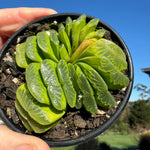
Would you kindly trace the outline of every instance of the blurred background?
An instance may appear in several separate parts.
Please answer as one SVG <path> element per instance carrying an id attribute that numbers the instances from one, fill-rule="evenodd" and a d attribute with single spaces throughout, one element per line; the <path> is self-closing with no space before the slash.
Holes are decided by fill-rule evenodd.
<path id="1" fill-rule="evenodd" d="M 141 71 L 142 68 L 150 68 L 150 62 L 149 64 L 150 56 L 150 7 L 150 0 L 128 0 L 124 1 L 116 0 L 104 0 L 106 1 L 96 0 L 92 1 L 88 0 L 75 0 L 77 1 L 66 0 L 60 1 L 56 0 L 52 1 L 44 0 L 12 0 L 6 0 L 0 3 L 0 9 L 6 8 L 25 7 L 42 7 L 55 9 L 59 13 L 72 12 L 76 13 L 80 13 L 90 15 L 98 18 L 108 24 L 118 32 L 125 42 L 131 54 L 133 60 L 134 68 L 134 88 L 131 94 L 128 105 L 123 113 L 116 123 L 111 126 L 108 130 L 93 141 L 92 140 L 92 144 L 86 143 L 84 146 L 82 145 L 74 147 L 62 148 L 52 148 L 52 150 L 59 150 L 63 149 L 67 150 L 92 149 L 94 150 L 99 149 L 103 150 L 104 149 L 122 150 L 123 149 L 136 149 L 139 144 L 141 136 L 145 134 L 150 136 L 149 130 L 150 128 L 150 80 L 149 75 Z M 148 142 L 150 143 L 150 138 Z"/>

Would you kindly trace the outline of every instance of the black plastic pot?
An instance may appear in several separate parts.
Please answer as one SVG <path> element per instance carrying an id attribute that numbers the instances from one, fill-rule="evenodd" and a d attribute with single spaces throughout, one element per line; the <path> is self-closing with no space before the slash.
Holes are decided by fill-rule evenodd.
<path id="1" fill-rule="evenodd" d="M 117 119 L 124 109 L 129 99 L 132 89 L 134 72 L 133 69 L 133 65 L 130 53 L 126 45 L 123 40 L 114 29 L 102 21 L 99 21 L 99 25 L 109 31 L 110 31 L 112 39 L 118 43 L 119 45 L 124 51 L 127 57 L 128 66 L 129 76 L 130 82 L 126 90 L 126 94 L 123 100 L 119 106 L 116 112 L 112 115 L 108 121 L 107 121 L 102 125 L 101 126 L 94 129 L 90 132 L 76 138 L 74 138 L 66 140 L 60 140 L 54 141 L 47 139 L 44 141 L 46 142 L 51 146 L 58 147 L 69 146 L 77 144 L 80 144 L 89 140 L 97 136 L 103 132 L 114 123 L 115 120 Z M 49 16 L 48 16 L 35 20 L 24 26 L 11 36 L 6 43 L 2 49 L 0 53 L 0 59 L 4 56 L 12 43 L 16 40 L 18 36 L 22 35 L 29 25 L 34 24 L 32 23 L 44 22 L 49 21 L 47 22 L 52 22 L 56 20 L 58 23 L 63 22 L 65 21 L 68 16 L 69 16 L 73 19 L 79 18 L 78 17 L 82 14 L 70 13 L 64 13 L 60 14 L 57 14 Z M 24 131 L 19 128 L 17 128 L 13 122 L 8 118 L 7 117 L 5 113 L 1 108 L 0 111 L 0 116 L 7 126 L 11 128 L 13 130 L 22 133 L 24 133 Z M 95 17 L 87 16 L 87 22 Z"/>

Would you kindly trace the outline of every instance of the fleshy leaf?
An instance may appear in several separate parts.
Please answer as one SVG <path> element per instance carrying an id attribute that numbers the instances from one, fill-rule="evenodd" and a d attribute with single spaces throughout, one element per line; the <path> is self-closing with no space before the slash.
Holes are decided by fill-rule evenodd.
<path id="1" fill-rule="evenodd" d="M 80 94 L 79 92 L 76 97 L 77 97 L 76 100 L 76 104 L 75 108 L 77 109 L 81 109 L 83 104 L 83 96 L 80 90 Z"/>
<path id="2" fill-rule="evenodd" d="M 112 62 L 106 57 L 101 57 L 101 64 L 98 68 L 98 69 L 103 77 L 106 76 L 107 76 L 108 73 L 111 73 L 116 72 L 116 69 Z"/>
<path id="3" fill-rule="evenodd" d="M 22 43 L 18 45 L 17 44 L 16 51 L 16 62 L 18 66 L 22 68 L 26 68 L 30 62 L 30 61 L 26 56 L 26 43 L 24 43 L 26 42 Z"/>
<path id="4" fill-rule="evenodd" d="M 48 33 L 43 31 L 44 32 L 38 32 L 37 37 L 37 41 L 38 45 L 44 54 L 45 58 L 49 58 L 57 62 L 58 61 L 57 58 L 56 58 L 54 53 L 51 47 L 50 41 L 50 37 L 49 37 Z"/>
<path id="5" fill-rule="evenodd" d="M 83 99 L 81 91 L 77 83 L 76 75 L 76 71 L 74 65 L 70 63 L 68 65 L 69 75 L 72 83 L 77 95 L 76 96 L 76 107 L 75 105 L 76 109 L 80 109 L 82 107 L 82 103 Z"/>
<path id="6" fill-rule="evenodd" d="M 109 47 L 110 51 L 111 51 L 115 54 L 113 58 L 111 60 L 111 57 L 106 57 L 109 58 L 110 58 L 110 59 L 118 71 L 123 71 L 127 69 L 127 66 L 126 57 L 123 51 L 118 45 L 113 42 L 109 40 L 103 39 L 101 39 L 101 41 L 104 45 Z"/>
<path id="7" fill-rule="evenodd" d="M 113 97 L 108 90 L 108 88 L 102 77 L 101 77 L 99 73 L 90 66 L 84 63 L 79 63 L 79 67 L 80 65 L 82 69 L 89 81 L 93 87 L 94 90 L 97 95 L 98 95 L 96 100 L 99 106 L 100 106 L 105 109 L 109 109 L 115 105 L 115 101 Z"/>
<path id="8" fill-rule="evenodd" d="M 41 55 L 40 50 L 37 44 L 37 36 L 31 36 L 27 38 L 26 43 L 26 53 L 27 57 L 33 61 L 37 62 L 41 62 L 42 60 L 42 59 Z"/>
<path id="9" fill-rule="evenodd" d="M 97 91 L 97 96 L 96 100 L 98 105 L 102 108 L 105 109 L 109 109 L 113 107 L 116 103 L 116 102 L 113 97 L 110 93 L 109 91 L 100 91 L 102 92 Z"/>
<path id="10" fill-rule="evenodd" d="M 23 107 L 26 112 L 28 112 L 29 116 L 38 123 L 42 125 L 50 125 L 54 123 L 64 115 L 65 111 L 59 111 L 54 108 L 51 104 L 49 106 L 40 104 L 40 102 L 39 104 L 30 93 L 26 85 L 27 84 L 24 84 L 22 85 L 18 88 L 16 93 L 17 99 L 22 107 Z"/>
<path id="11" fill-rule="evenodd" d="M 71 55 L 71 44 L 68 36 L 65 30 L 65 28 L 63 24 L 59 24 L 59 28 L 58 26 L 59 30 L 58 28 L 59 36 L 58 34 L 59 39 L 65 46 L 68 52 L 69 56 Z"/>
<path id="12" fill-rule="evenodd" d="M 112 90 L 120 89 L 124 87 L 127 87 L 129 83 L 129 80 L 127 76 L 126 76 L 121 72 L 117 72 L 116 68 L 114 66 L 111 61 L 107 58 L 106 57 L 102 57 L 100 58 L 96 56 L 91 56 L 93 57 L 86 57 L 79 60 L 78 62 L 82 62 L 86 63 L 98 71 L 98 72 L 102 77 L 106 83 L 109 89 Z"/>
<path id="13" fill-rule="evenodd" d="M 79 40 L 80 36 L 79 38 L 81 30 L 85 25 L 86 23 L 86 15 L 82 15 L 79 17 L 74 21 L 73 20 L 72 29 L 72 53 L 76 50 L 79 44 Z"/>
<path id="14" fill-rule="evenodd" d="M 79 62 L 83 62 L 86 63 L 95 69 L 99 71 L 98 72 L 102 75 L 102 77 L 106 75 L 108 74 L 106 73 L 115 72 L 116 72 L 116 69 L 112 63 L 109 59 L 105 57 L 91 56 L 89 57 L 85 57 L 80 59 L 75 62 L 75 64 Z"/>
<path id="15" fill-rule="evenodd" d="M 98 72 L 89 65 L 85 63 L 78 63 L 78 64 L 81 68 L 89 81 L 94 88 L 95 89 L 101 91 L 107 91 L 108 89 L 108 88 L 105 82 Z"/>
<path id="16" fill-rule="evenodd" d="M 56 69 L 57 63 L 56 63 L 53 61 L 49 59 L 46 59 L 42 61 L 40 65 L 40 70 L 42 77 L 43 80 L 45 85 L 46 85 L 46 88 L 49 84 L 56 85 L 58 84 L 58 79 L 56 73 Z"/>
<path id="17" fill-rule="evenodd" d="M 21 120 L 23 124 L 28 131 L 33 131 L 32 127 L 30 125 L 27 120 L 28 119 L 26 114 L 28 113 L 21 107 L 21 106 L 18 101 L 19 100 L 15 100 L 15 107 L 19 116 L 19 117 Z"/>
<path id="18" fill-rule="evenodd" d="M 92 56 L 106 57 L 107 58 L 112 62 L 115 67 L 117 71 L 122 71 L 127 69 L 127 63 L 125 57 L 124 53 L 123 55 L 122 53 L 123 53 L 121 49 L 120 50 L 116 44 L 112 42 L 112 43 L 111 45 L 108 41 L 107 43 L 108 40 L 102 38 L 98 40 L 89 46 L 80 54 L 79 58 L 87 57 Z"/>
<path id="19" fill-rule="evenodd" d="M 66 21 L 65 30 L 70 40 L 71 40 L 71 36 L 72 28 L 72 19 L 69 17 L 67 17 Z"/>
<path id="20" fill-rule="evenodd" d="M 109 88 L 109 89 L 114 90 L 121 89 L 128 86 L 129 82 L 129 81 L 128 77 L 121 72 L 115 72 L 110 74 L 109 74 L 107 78 L 104 78 Z"/>
<path id="21" fill-rule="evenodd" d="M 112 48 L 117 54 L 117 56 L 118 54 L 120 58 L 121 57 L 125 59 L 126 59 L 125 53 L 123 51 L 118 45 L 111 41 L 103 38 L 104 39 L 101 39 L 102 42 Z"/>
<path id="22" fill-rule="evenodd" d="M 59 82 L 56 72 L 56 66 L 57 64 L 51 60 L 47 59 L 46 59 L 41 63 L 41 67 L 40 69 L 42 76 L 43 79 L 47 87 L 48 94 L 51 100 L 52 104 L 56 109 L 61 110 L 65 110 L 66 108 L 66 98 L 65 98 L 63 90 L 60 83 Z"/>
<path id="23" fill-rule="evenodd" d="M 42 125 L 38 123 L 29 116 L 29 115 L 23 108 L 19 103 L 17 99 L 15 102 L 15 106 L 16 108 L 20 118 L 21 118 L 22 122 L 29 131 L 34 131 L 36 133 L 43 133 L 45 132 L 54 126 L 56 123 L 54 123 L 50 125 Z"/>
<path id="24" fill-rule="evenodd" d="M 69 61 L 70 63 L 75 61 L 79 59 L 78 58 L 83 51 L 90 45 L 95 42 L 96 42 L 96 39 L 91 39 L 87 40 L 84 40 L 76 50 L 72 55 Z"/>
<path id="25" fill-rule="evenodd" d="M 101 29 L 91 32 L 89 34 L 88 33 L 84 39 L 84 40 L 93 39 L 91 38 L 96 38 L 97 40 L 103 37 L 104 36 L 106 31 L 104 29 Z"/>
<path id="26" fill-rule="evenodd" d="M 65 46 L 63 46 L 65 45 L 61 43 L 60 48 L 60 59 L 64 59 L 65 61 L 69 61 L 70 59 L 69 55 Z"/>
<path id="27" fill-rule="evenodd" d="M 31 63 L 26 69 L 26 80 L 28 88 L 30 92 L 35 99 L 41 103 L 46 104 L 48 104 L 49 106 L 50 102 L 49 97 L 48 98 L 47 90 L 42 80 L 40 73 L 40 63 Z"/>
<path id="28" fill-rule="evenodd" d="M 82 42 L 88 33 L 95 31 L 96 28 L 99 21 L 100 20 L 96 18 L 91 20 L 82 28 L 82 29 L 80 33 L 80 43 L 82 43 Z"/>
<path id="29" fill-rule="evenodd" d="M 96 101 L 95 99 L 93 90 L 91 86 L 86 77 L 78 66 L 77 65 L 76 70 L 77 82 L 80 89 L 82 93 L 83 101 L 83 105 L 86 110 L 92 114 L 96 114 L 98 109 L 97 106 Z"/>
<path id="30" fill-rule="evenodd" d="M 17 111 L 18 115 L 23 125 L 24 125 L 24 127 L 29 131 L 32 132 L 33 130 L 27 120 L 24 119 L 22 116 L 20 115 L 19 112 Z M 15 106 L 16 107 L 16 106 Z M 16 109 L 17 109 L 17 108 Z"/>
<path id="31" fill-rule="evenodd" d="M 58 64 L 57 71 L 59 79 L 59 80 L 63 88 L 66 98 L 68 103 L 71 108 L 75 107 L 76 101 L 76 92 L 72 84 L 69 76 L 69 72 L 67 64 L 65 61 L 66 60 L 60 60 Z"/>
<path id="32" fill-rule="evenodd" d="M 60 58 L 59 49 L 59 45 L 60 43 L 58 39 L 58 34 L 55 30 L 51 30 L 49 31 L 50 33 L 50 40 L 51 46 L 55 55 L 57 58 L 58 60 Z"/>

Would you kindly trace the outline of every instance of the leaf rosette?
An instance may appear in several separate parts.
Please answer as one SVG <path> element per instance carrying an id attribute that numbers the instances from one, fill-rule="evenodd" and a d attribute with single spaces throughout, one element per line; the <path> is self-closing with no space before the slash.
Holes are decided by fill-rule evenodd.
<path id="1" fill-rule="evenodd" d="M 128 66 L 127 67 L 126 55 L 120 47 L 112 41 L 105 38 L 104 37 L 106 30 L 98 27 L 99 19 L 93 19 L 86 23 L 86 15 L 82 15 L 75 20 L 72 20 L 69 16 L 64 23 L 58 24 L 58 30 L 54 29 L 39 32 L 35 35 L 28 37 L 24 43 L 17 45 L 16 50 L 16 62 L 19 67 L 25 69 L 25 83 L 18 87 L 16 95 L 17 98 L 15 103 L 16 109 L 21 120 L 24 125 L 29 131 L 33 131 L 37 133 L 41 133 L 45 132 L 55 125 L 60 118 L 67 112 L 67 107 L 79 109 L 84 108 L 89 113 L 94 114 L 98 113 L 98 109 L 109 109 L 115 106 L 116 102 L 110 90 L 119 90 L 129 85 L 129 79 L 124 73 Z"/>

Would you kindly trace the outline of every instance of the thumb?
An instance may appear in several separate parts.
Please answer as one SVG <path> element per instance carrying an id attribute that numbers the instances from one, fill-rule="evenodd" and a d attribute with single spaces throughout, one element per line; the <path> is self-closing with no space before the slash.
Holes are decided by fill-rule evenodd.
<path id="1" fill-rule="evenodd" d="M 38 18 L 49 15 L 57 13 L 56 12 L 56 11 L 52 9 L 44 8 L 31 8 L 25 7 L 22 7 L 18 8 L 14 8 L 0 9 L 0 33 L 4 33 L 4 31 L 6 35 L 6 32 L 15 32 L 19 28 L 29 22 Z"/>
<path id="2" fill-rule="evenodd" d="M 9 37 L 21 27 L 26 24 L 33 20 L 37 19 L 41 17 L 58 13 L 55 10 L 46 8 L 35 8 L 22 7 L 18 8 L 12 8 L 0 9 L 0 49 L 1 49 L 3 45 Z"/>
<path id="3" fill-rule="evenodd" d="M 42 140 L 36 137 L 28 135 L 21 134 L 13 131 L 9 129 L 5 126 L 4 125 L 0 125 L 0 149 L 3 150 L 50 150 L 49 146 Z"/>

